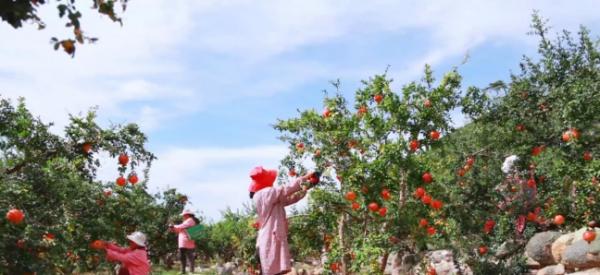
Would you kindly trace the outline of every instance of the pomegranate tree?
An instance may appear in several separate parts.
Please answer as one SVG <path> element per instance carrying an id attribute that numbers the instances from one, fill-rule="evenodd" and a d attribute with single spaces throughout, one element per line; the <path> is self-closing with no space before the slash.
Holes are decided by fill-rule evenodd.
<path id="1" fill-rule="evenodd" d="M 349 105 L 346 99 L 339 94 L 324 99 L 324 109 L 336 115 L 320 115 L 314 110 L 308 110 L 301 113 L 299 118 L 281 121 L 276 126 L 290 146 L 290 153 L 282 163 L 286 170 L 302 172 L 307 169 L 302 165 L 306 159 L 311 159 L 319 169 L 330 173 L 313 193 L 313 214 L 334 223 L 320 225 L 324 233 L 338 236 L 329 245 L 330 263 L 339 263 L 340 271 L 357 271 L 382 255 L 386 255 L 394 249 L 408 245 L 420 247 L 435 241 L 439 234 L 429 234 L 419 227 L 419 220 L 426 217 L 434 222 L 428 231 L 444 232 L 436 229 L 444 220 L 445 205 L 448 199 L 443 182 L 438 182 L 435 175 L 439 168 L 429 166 L 422 157 L 424 153 L 440 145 L 442 141 L 441 134 L 453 131 L 448 119 L 450 111 L 458 105 L 457 96 L 461 78 L 456 71 L 448 72 L 436 86 L 431 70 L 426 66 L 425 81 L 421 83 L 411 83 L 393 92 L 391 79 L 384 75 L 375 76 L 361 89 L 356 92 L 353 105 Z M 374 244 L 381 248 L 379 253 L 369 250 Z M 413 192 L 422 193 L 421 198 L 412 197 Z M 378 239 L 393 240 L 381 243 Z M 351 254 L 359 255 L 353 260 Z M 420 202 L 424 197 L 428 203 Z M 321 154 L 310 154 L 317 151 Z M 326 193 L 330 195 L 316 195 Z"/>
<path id="2" fill-rule="evenodd" d="M 62 136 L 51 133 L 47 125 L 30 113 L 22 101 L 16 107 L 8 100 L 0 99 L 1 164 L 2 182 L 0 186 L 0 208 L 6 216 L 0 224 L 0 274 L 54 274 L 58 273 L 71 274 L 75 271 L 98 273 L 111 267 L 104 259 L 101 240 L 110 240 L 126 244 L 125 236 L 135 230 L 146 231 L 151 247 L 152 260 L 156 262 L 170 251 L 176 250 L 176 235 L 167 232 L 169 219 L 179 214 L 186 202 L 178 200 L 179 194 L 173 189 L 154 195 L 148 193 L 145 181 L 137 178 L 134 168 L 138 168 L 145 174 L 154 156 L 145 149 L 146 137 L 135 124 L 116 126 L 106 129 L 97 125 L 94 112 L 82 117 L 73 115 Z M 121 164 L 114 173 L 115 181 L 102 182 L 95 178 L 100 164 L 96 152 L 108 155 Z M 124 175 L 129 175 L 129 186 Z M 120 157 L 126 151 L 127 159 Z"/>
<path id="3" fill-rule="evenodd" d="M 392 250 L 422 251 L 426 249 L 451 247 L 477 263 L 472 267 L 480 274 L 517 273 L 518 267 L 507 266 L 505 260 L 523 251 L 516 249 L 505 255 L 496 253 L 502 243 L 523 243 L 536 232 L 558 227 L 567 231 L 578 228 L 600 214 L 595 194 L 599 191 L 597 181 L 600 164 L 594 157 L 600 149 L 598 137 L 600 116 L 600 58 L 581 59 L 582 56 L 600 56 L 599 51 L 584 29 L 576 40 L 565 34 L 552 41 L 548 40 L 547 31 L 540 18 L 534 16 L 532 32 L 540 37 L 540 61 L 526 58 L 521 65 L 522 71 L 510 77 L 510 83 L 498 81 L 486 87 L 469 87 L 459 97 L 460 77 L 456 71 L 446 74 L 436 86 L 431 73 L 427 68 L 423 83 L 411 83 L 402 87 L 393 87 L 387 75 L 375 76 L 356 92 L 352 102 L 338 94 L 324 98 L 324 106 L 337 115 L 324 119 L 316 110 L 304 110 L 298 117 L 277 122 L 276 128 L 290 147 L 289 154 L 282 162 L 283 169 L 306 170 L 302 165 L 311 160 L 319 169 L 331 171 L 319 188 L 312 191 L 307 220 L 296 222 L 323 221 L 312 226 L 335 237 L 326 250 L 331 263 L 340 262 L 340 272 L 356 272 L 371 268 L 371 272 L 381 271 L 382 263 L 378 266 L 372 263 Z M 458 129 L 451 128 L 449 112 L 460 106 L 469 123 Z M 505 171 L 503 164 L 510 155 L 516 156 Z M 297 150 L 297 144 L 302 144 L 306 150 Z M 321 153 L 318 157 L 310 153 L 316 150 Z M 378 211 L 386 208 L 384 216 Z"/>

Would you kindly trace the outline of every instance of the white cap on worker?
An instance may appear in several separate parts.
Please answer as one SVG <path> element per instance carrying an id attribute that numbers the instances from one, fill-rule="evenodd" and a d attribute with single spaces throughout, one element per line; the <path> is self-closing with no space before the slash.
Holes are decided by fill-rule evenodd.
<path id="1" fill-rule="evenodd" d="M 182 213 L 180 215 L 182 216 L 187 214 L 188 215 L 194 215 L 194 212 L 192 210 L 188 209 L 184 209 Z"/>
<path id="2" fill-rule="evenodd" d="M 137 244 L 137 245 L 145 247 L 146 245 L 146 236 L 142 232 L 136 231 L 129 235 L 127 235 L 127 239 Z"/>

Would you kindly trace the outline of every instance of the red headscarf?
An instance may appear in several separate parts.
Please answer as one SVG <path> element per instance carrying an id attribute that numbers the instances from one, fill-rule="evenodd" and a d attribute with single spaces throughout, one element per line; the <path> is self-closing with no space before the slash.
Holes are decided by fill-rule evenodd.
<path id="1" fill-rule="evenodd" d="M 264 188 L 273 186 L 275 180 L 277 176 L 277 170 L 269 170 L 265 169 L 261 166 L 257 166 L 250 171 L 250 177 L 253 179 L 249 187 L 249 192 L 257 192 Z"/>

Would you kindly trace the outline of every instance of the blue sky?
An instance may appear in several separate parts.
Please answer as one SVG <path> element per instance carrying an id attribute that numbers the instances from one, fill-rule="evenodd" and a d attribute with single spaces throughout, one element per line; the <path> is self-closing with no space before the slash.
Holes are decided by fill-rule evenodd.
<path id="1" fill-rule="evenodd" d="M 52 7 L 41 8 L 41 14 L 49 27 L 41 32 L 31 26 L 15 31 L 6 24 L 0 25 L 0 95 L 11 98 L 25 97 L 30 108 L 45 120 L 55 122 L 54 131 L 61 132 L 69 113 L 84 112 L 92 106 L 99 106 L 100 121 L 104 124 L 130 122 L 139 123 L 150 138 L 149 147 L 159 157 L 151 171 L 150 186 L 153 191 L 168 186 L 178 188 L 189 194 L 194 209 L 214 220 L 220 219 L 219 211 L 228 207 L 237 208 L 247 201 L 248 171 L 255 165 L 276 166 L 286 149 L 271 126 L 277 119 L 295 116 L 297 109 L 315 108 L 321 111 L 322 89 L 331 90 L 330 80 L 341 79 L 343 93 L 351 96 L 362 80 L 381 72 L 390 64 L 389 75 L 395 79 L 396 91 L 405 82 L 420 79 L 424 63 L 430 63 L 438 76 L 457 65 L 464 78 L 464 86 L 483 85 L 499 79 L 507 79 L 510 71 L 516 71 L 522 54 L 535 55 L 536 41 L 527 34 L 533 9 L 539 10 L 556 31 L 565 28 L 576 31 L 580 24 L 587 25 L 597 37 L 600 21 L 596 1 L 335 1 L 323 0 L 285 1 L 213 0 L 199 1 L 131 0 L 122 27 L 84 9 L 83 30 L 101 39 L 97 44 L 79 47 L 74 60 L 60 52 L 53 51 L 48 43 L 50 37 L 67 33 Z M 106 164 L 99 175 L 102 180 L 113 180 L 116 172 L 113 161 L 101 156 Z M 468 63 L 460 65 L 467 52 L 470 57 Z"/>

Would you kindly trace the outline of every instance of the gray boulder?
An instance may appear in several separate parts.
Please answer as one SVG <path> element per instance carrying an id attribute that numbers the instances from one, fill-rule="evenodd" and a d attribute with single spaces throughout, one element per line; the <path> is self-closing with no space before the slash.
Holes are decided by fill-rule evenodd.
<path id="1" fill-rule="evenodd" d="M 588 253 L 595 254 L 600 254 L 600 237 L 598 237 L 593 241 L 591 242 L 589 248 Z M 596 232 L 597 236 L 600 236 L 600 230 L 596 229 Z"/>
<path id="2" fill-rule="evenodd" d="M 561 264 L 557 264 L 559 265 L 555 265 L 547 266 L 539 270 L 536 274 L 537 275 L 561 275 L 565 274 L 565 266 Z"/>
<path id="3" fill-rule="evenodd" d="M 562 258 L 561 260 L 562 255 L 566 249 L 566 248 L 572 244 L 575 234 L 573 233 L 569 233 L 559 237 L 552 245 L 552 254 L 556 262 L 561 262 Z"/>
<path id="4" fill-rule="evenodd" d="M 600 275 L 600 268 L 591 268 L 593 269 L 589 269 L 573 273 L 569 273 L 569 275 Z"/>
<path id="5" fill-rule="evenodd" d="M 550 231 L 542 232 L 535 235 L 531 238 L 527 244 L 525 249 L 527 256 L 528 256 L 543 266 L 548 265 L 556 264 L 554 257 L 552 255 L 552 246 L 553 242 L 561 236 L 561 232 Z"/>
<path id="6" fill-rule="evenodd" d="M 565 267 L 569 269 L 576 268 L 587 268 L 600 267 L 600 255 L 596 254 L 592 254 L 588 253 L 590 246 L 587 242 L 583 240 L 579 240 L 567 247 L 562 256 L 561 263 L 565 265 Z"/>

